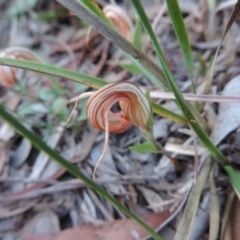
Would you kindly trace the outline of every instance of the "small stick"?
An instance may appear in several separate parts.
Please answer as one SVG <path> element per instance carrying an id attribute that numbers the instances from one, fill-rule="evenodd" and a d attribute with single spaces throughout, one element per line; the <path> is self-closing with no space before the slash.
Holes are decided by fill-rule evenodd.
<path id="1" fill-rule="evenodd" d="M 217 95 L 207 95 L 193 94 L 183 93 L 183 98 L 184 96 L 185 100 L 191 101 L 195 101 L 212 102 L 225 102 L 236 103 L 240 103 L 240 96 L 235 96 Z M 151 91 L 150 94 L 151 98 L 156 98 L 171 99 L 175 99 L 175 98 L 174 94 L 169 92 Z"/>

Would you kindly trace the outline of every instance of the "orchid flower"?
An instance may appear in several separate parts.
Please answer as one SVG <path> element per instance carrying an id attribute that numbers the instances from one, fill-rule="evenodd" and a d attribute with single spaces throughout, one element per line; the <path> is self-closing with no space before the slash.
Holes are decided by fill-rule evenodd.
<path id="1" fill-rule="evenodd" d="M 91 96 L 90 97 L 87 103 L 86 114 L 88 119 L 92 126 L 100 130 L 105 131 L 105 139 L 104 148 L 102 153 L 98 160 L 93 173 L 93 179 L 96 172 L 97 167 L 104 155 L 108 142 L 109 132 L 114 133 L 119 133 L 124 131 L 128 129 L 132 124 L 138 127 L 147 134 L 150 130 L 148 121 L 151 113 L 151 109 L 150 104 L 148 100 L 138 86 L 128 82 L 122 82 L 107 85 L 94 92 L 90 92 L 82 94 L 76 98 L 71 99 L 68 103 L 76 101 L 74 108 L 67 121 L 68 122 L 73 112 L 77 105 L 77 101 L 82 98 Z M 115 113 L 111 111 L 112 106 L 118 101 L 122 112 L 118 113 Z"/>
<path id="2" fill-rule="evenodd" d="M 129 17 L 125 12 L 124 10 L 117 6 L 113 5 L 106 5 L 103 9 L 103 13 L 110 19 L 117 28 L 120 34 L 127 39 L 127 40 L 132 41 L 133 34 L 133 30 L 134 28 L 130 18 Z"/>
<path id="3" fill-rule="evenodd" d="M 107 147 L 109 132 L 116 133 L 122 132 L 128 129 L 130 126 L 132 124 L 138 127 L 143 131 L 148 132 L 149 130 L 148 121 L 150 114 L 150 104 L 145 96 L 141 90 L 135 85 L 131 83 L 125 82 L 120 82 L 122 83 L 109 84 L 101 88 L 97 91 L 92 94 L 88 101 L 87 106 L 87 117 L 90 123 L 97 129 L 105 131 L 106 135 L 105 138 L 105 142 L 103 151 L 97 163 L 93 173 L 94 178 L 96 171 L 98 165 L 103 157 Z M 122 111 L 121 113 L 115 113 L 111 111 L 112 106 L 118 102 Z"/>
<path id="4" fill-rule="evenodd" d="M 91 124 L 97 129 L 106 131 L 107 122 L 109 122 L 109 132 L 116 133 L 122 132 L 129 128 L 131 123 L 145 131 L 148 131 L 148 124 L 147 124 L 150 112 L 150 107 L 149 103 L 147 99 L 141 90 L 135 85 L 131 83 L 127 82 L 120 82 L 122 83 L 109 84 L 101 88 L 92 95 L 89 99 L 87 105 L 87 117 Z M 119 102 L 123 113 L 113 113 L 110 108 L 117 102 Z"/>
<path id="5" fill-rule="evenodd" d="M 42 60 L 33 52 L 26 48 L 20 47 L 10 47 L 0 51 L 0 57 L 3 57 L 17 59 L 22 59 L 32 61 L 42 62 Z M 17 69 L 13 67 L 5 66 L 0 65 L 0 80 L 1 84 L 7 87 L 12 87 L 16 82 L 16 73 Z"/>

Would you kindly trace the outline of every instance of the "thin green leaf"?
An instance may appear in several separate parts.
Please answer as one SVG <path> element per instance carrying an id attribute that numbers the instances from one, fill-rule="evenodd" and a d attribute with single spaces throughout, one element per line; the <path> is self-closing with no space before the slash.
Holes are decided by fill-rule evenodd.
<path id="1" fill-rule="evenodd" d="M 149 132 L 148 133 L 149 137 L 152 138 L 153 134 L 153 112 L 151 100 L 150 96 L 150 92 L 148 90 L 145 94 L 146 97 L 149 103 L 150 107 L 150 111 L 148 121 L 147 123 Z"/>
<path id="2" fill-rule="evenodd" d="M 240 176 L 239 172 L 232 167 L 233 166 L 227 165 L 225 166 L 224 167 L 224 168 L 228 175 L 233 185 L 235 191 L 238 197 L 239 200 L 240 198 L 240 189 L 239 191 L 240 187 Z"/>
<path id="3" fill-rule="evenodd" d="M 137 17 L 136 19 L 134 33 L 133 44 L 140 50 L 142 50 L 142 37 L 141 28 L 141 24 L 140 24 L 141 22 L 139 18 Z"/>
<path id="4" fill-rule="evenodd" d="M 65 69 L 43 63 L 41 63 L 29 61 L 17 59 L 4 58 L 0 58 L 0 65 L 14 66 L 20 68 L 26 69 L 50 75 L 66 78 L 72 80 L 76 82 L 82 83 L 94 88 L 99 88 L 107 84 L 109 83 L 99 78 L 93 77 L 86 74 L 84 74 Z"/>
<path id="5" fill-rule="evenodd" d="M 104 85 L 108 84 L 108 82 L 101 79 L 84 74 L 65 69 L 50 65 L 42 63 L 33 62 L 24 60 L 5 58 L 0 58 L 0 65 L 3 65 L 16 67 L 30 70 L 38 72 L 55 76 L 62 77 L 72 80 L 76 82 L 84 84 L 90 87 L 99 89 L 99 88 L 104 86 Z M 160 115 L 175 121 L 182 123 L 186 123 L 186 121 L 183 117 L 172 112 L 162 107 L 155 104 L 153 104 L 153 112 Z"/>
<path id="6" fill-rule="evenodd" d="M 160 151 L 161 150 L 157 149 L 155 145 L 151 142 L 147 142 L 140 144 L 129 147 L 130 150 L 139 152 L 144 153 L 159 153 Z"/>
<path id="7" fill-rule="evenodd" d="M 66 106 L 66 99 L 65 99 L 61 97 L 57 98 L 53 101 L 53 102 L 52 106 L 51 106 L 53 114 L 56 114 L 56 116 L 63 120 L 66 120 L 68 118 L 69 114 L 68 108 Z"/>
<path id="8" fill-rule="evenodd" d="M 51 100 L 59 94 L 52 88 L 42 88 L 38 93 L 39 98 L 42 100 L 46 101 Z"/>
<path id="9" fill-rule="evenodd" d="M 163 117 L 173 120 L 175 122 L 177 122 L 183 124 L 187 124 L 186 118 L 184 118 L 184 117 L 173 112 L 163 107 L 162 106 L 155 103 L 152 103 L 153 111 L 155 113 Z"/>
<path id="10" fill-rule="evenodd" d="M 119 64 L 122 68 L 128 71 L 133 74 L 142 76 L 143 74 L 141 70 L 140 71 L 139 67 L 133 64 Z"/>
<path id="11" fill-rule="evenodd" d="M 195 85 L 193 81 L 194 64 L 193 63 L 192 53 L 187 31 L 182 15 L 179 5 L 177 0 L 166 0 L 169 12 L 173 25 L 174 29 L 180 45 L 186 64 L 188 70 L 190 75 L 190 77 L 192 84 L 192 89 L 193 93 L 196 93 Z"/>
<path id="12" fill-rule="evenodd" d="M 168 65 L 165 59 L 161 49 L 154 34 L 149 21 L 144 10 L 140 1 L 138 0 L 131 0 L 140 18 L 145 29 L 149 35 L 155 50 L 163 68 L 165 76 L 170 87 L 175 96 L 176 100 L 178 104 L 185 116 L 187 121 L 198 137 L 211 154 L 215 159 L 217 161 L 223 165 L 223 166 L 228 164 L 227 160 L 222 153 L 213 143 L 207 134 L 200 125 L 195 117 L 186 101 L 183 96 L 175 81 Z M 237 175 L 236 171 L 229 166 L 231 175 L 229 176 L 233 185 L 239 194 L 240 192 L 240 176 Z M 238 178 L 238 183 L 237 181 Z"/>
<path id="13" fill-rule="evenodd" d="M 0 114 L 1 118 L 14 128 L 17 131 L 32 143 L 36 148 L 45 153 L 52 159 L 54 160 L 63 167 L 70 173 L 77 178 L 85 182 L 88 187 L 89 187 L 114 205 L 125 214 L 130 217 L 134 220 L 147 232 L 155 239 L 162 240 L 162 238 L 134 214 L 124 206 L 117 200 L 109 194 L 101 187 L 83 174 L 80 170 L 66 160 L 54 150 L 49 147 L 38 137 L 26 128 L 15 118 L 11 114 L 5 110 L 4 106 L 0 104 Z"/>
<path id="14" fill-rule="evenodd" d="M 114 28 L 115 29 L 116 27 L 115 26 L 106 16 L 95 1 L 93 0 L 78 0 L 78 1 L 91 11 L 93 13 L 100 18 L 106 23 L 110 26 Z"/>
<path id="15" fill-rule="evenodd" d="M 162 83 L 157 79 L 155 75 L 154 75 L 148 70 L 142 66 L 140 62 L 136 59 L 132 58 L 131 56 L 127 55 L 128 59 L 129 58 L 142 74 L 140 75 L 144 76 L 149 79 L 151 83 L 160 88 L 161 88 L 165 89 Z"/>
<path id="16" fill-rule="evenodd" d="M 81 110 L 80 114 L 78 118 L 78 121 L 82 121 L 87 119 L 86 111 L 88 99 L 86 98 L 82 99 L 80 101 L 81 106 Z"/>
<path id="17" fill-rule="evenodd" d="M 35 12 L 31 14 L 31 18 L 36 21 L 44 21 L 42 22 L 52 21 L 62 16 L 66 13 L 66 9 L 60 8 L 62 9 L 51 10 L 40 13 L 37 13 Z"/>

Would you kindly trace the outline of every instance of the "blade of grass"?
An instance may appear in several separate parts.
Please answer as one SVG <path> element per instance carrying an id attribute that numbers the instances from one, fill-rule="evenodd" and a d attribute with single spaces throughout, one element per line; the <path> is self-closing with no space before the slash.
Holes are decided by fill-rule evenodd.
<path id="1" fill-rule="evenodd" d="M 81 83 L 85 84 L 90 87 L 98 89 L 109 83 L 105 81 L 102 79 L 94 77 L 88 75 L 61 68 L 43 63 L 40 63 L 23 60 L 14 59 L 6 58 L 0 58 L 0 65 L 3 65 L 16 67 L 30 70 L 38 72 L 55 76 L 62 77 Z M 180 115 L 174 113 L 162 107 L 155 104 L 153 106 L 153 111 L 157 114 L 161 116 L 165 117 L 177 122 L 182 123 L 186 123 L 186 120 Z"/>
<path id="2" fill-rule="evenodd" d="M 108 39 L 115 45 L 132 57 L 138 60 L 143 66 L 145 68 L 153 74 L 156 78 L 163 89 L 169 90 L 168 84 L 162 71 L 149 57 L 128 41 L 117 32 L 108 25 L 100 18 L 98 17 L 83 6 L 74 0 L 73 1 L 65 0 L 56 0 L 61 4 L 75 14 L 80 18 L 86 22 L 92 27 L 97 30 L 97 31 Z"/>
<path id="3" fill-rule="evenodd" d="M 136 19 L 134 33 L 133 44 L 140 50 L 142 50 L 142 42 L 141 27 L 141 22 L 139 18 L 137 17 Z"/>
<path id="4" fill-rule="evenodd" d="M 155 113 L 166 118 L 170 119 L 174 121 L 182 124 L 186 124 L 187 122 L 185 118 L 180 115 L 177 114 L 163 107 L 162 106 L 155 103 L 152 103 L 153 111 Z"/>
<path id="5" fill-rule="evenodd" d="M 102 11 L 98 5 L 94 0 L 78 0 L 80 4 L 81 3 L 82 4 L 92 12 L 100 18 L 110 26 L 114 28 L 115 30 L 115 25 L 110 21 Z"/>
<path id="6" fill-rule="evenodd" d="M 17 59 L 5 58 L 1 58 L 0 56 L 0 65 L 3 65 L 16 67 L 31 70 L 37 72 L 44 73 L 50 75 L 66 78 L 74 81 L 88 85 L 90 87 L 94 88 L 98 88 L 102 87 L 107 84 L 109 83 L 99 78 L 93 77 L 89 75 L 76 72 L 58 67 L 43 63 L 40 63 L 29 61 Z"/>
<path id="7" fill-rule="evenodd" d="M 169 13 L 171 18 L 174 29 L 184 56 L 187 68 L 188 69 L 192 85 L 192 92 L 196 94 L 196 90 L 195 85 L 193 79 L 194 66 L 193 61 L 191 48 L 188 36 L 187 31 L 182 15 L 179 5 L 177 0 L 166 0 L 168 8 Z"/>
<path id="8" fill-rule="evenodd" d="M 175 96 L 176 100 L 178 104 L 185 116 L 187 121 L 198 137 L 214 158 L 218 162 L 227 169 L 227 172 L 234 187 L 238 194 L 240 193 L 240 177 L 237 173 L 232 166 L 228 165 L 228 162 L 220 150 L 216 147 L 207 134 L 200 125 L 195 117 L 186 101 L 183 96 L 175 81 L 168 65 L 165 59 L 156 37 L 153 31 L 150 23 L 148 19 L 140 1 L 138 0 L 131 0 L 133 5 L 139 16 L 145 29 L 149 35 L 157 55 L 162 65 L 165 76 L 170 87 Z"/>
<path id="9" fill-rule="evenodd" d="M 134 214 L 114 198 L 109 194 L 101 187 L 83 174 L 80 170 L 66 160 L 54 150 L 49 147 L 38 137 L 26 128 L 11 114 L 5 109 L 3 105 L 0 104 L 0 117 L 10 125 L 23 136 L 31 142 L 36 148 L 45 153 L 52 159 L 54 160 L 63 167 L 70 173 L 77 178 L 78 178 L 85 182 L 87 186 L 94 190 L 96 192 L 114 205 L 125 214 L 130 217 L 134 220 L 148 233 L 155 239 L 162 240 L 162 238 Z"/>

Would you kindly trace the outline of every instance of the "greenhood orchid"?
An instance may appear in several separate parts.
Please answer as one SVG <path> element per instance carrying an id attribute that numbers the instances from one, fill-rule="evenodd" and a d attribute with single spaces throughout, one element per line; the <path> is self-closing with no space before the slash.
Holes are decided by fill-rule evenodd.
<path id="1" fill-rule="evenodd" d="M 42 62 L 42 61 L 35 53 L 30 50 L 26 48 L 20 47 L 10 47 L 0 51 L 0 57 L 12 58 L 17 59 L 29 60 L 30 61 Z M 13 67 L 5 66 L 1 65 L 0 68 L 0 80 L 1 84 L 7 87 L 12 87 L 16 82 L 16 73 L 17 69 Z"/>
<path id="2" fill-rule="evenodd" d="M 120 34 L 124 37 L 129 41 L 132 41 L 134 28 L 130 18 L 129 17 L 125 12 L 124 10 L 117 6 L 113 5 L 107 5 L 103 8 L 103 12 L 106 16 L 106 17 L 110 19 L 117 28 Z"/>
<path id="3" fill-rule="evenodd" d="M 86 97 L 90 97 L 87 103 L 86 114 L 88 119 L 92 126 L 100 130 L 105 131 L 105 142 L 103 152 L 99 158 L 93 173 L 94 178 L 97 167 L 104 155 L 108 142 L 109 132 L 114 133 L 119 133 L 124 131 L 128 129 L 132 124 L 140 128 L 143 132 L 148 133 L 152 130 L 149 127 L 149 120 L 151 113 L 151 107 L 149 101 L 139 87 L 131 83 L 127 82 L 122 82 L 107 85 L 94 92 L 90 92 L 84 93 L 77 97 L 69 101 L 68 103 L 76 101 L 74 108 L 67 121 L 65 124 L 66 125 L 70 119 L 75 108 L 76 108 L 78 100 Z M 122 111 L 123 112 L 115 113 L 111 111 L 112 106 L 118 102 Z"/>
<path id="4" fill-rule="evenodd" d="M 144 131 L 148 131 L 148 120 L 150 112 L 150 105 L 147 99 L 141 90 L 135 85 L 131 83 L 125 82 L 121 82 L 123 83 L 109 84 L 101 88 L 92 95 L 89 99 L 87 105 L 87 117 L 91 124 L 96 128 L 100 130 L 108 131 L 113 133 L 117 133 L 122 132 L 128 129 L 131 124 L 137 126 Z M 117 102 L 119 102 L 122 113 L 113 113 L 110 108 Z M 109 129 L 106 129 L 107 121 L 109 124 Z"/>

